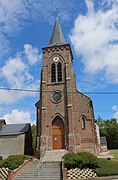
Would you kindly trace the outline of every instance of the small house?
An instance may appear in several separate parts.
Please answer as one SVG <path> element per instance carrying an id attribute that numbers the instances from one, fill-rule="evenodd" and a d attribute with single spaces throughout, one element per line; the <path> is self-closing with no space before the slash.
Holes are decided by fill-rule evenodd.
<path id="1" fill-rule="evenodd" d="M 4 159 L 5 158 L 6 158 L 10 155 L 28 154 L 32 154 L 32 139 L 31 128 L 30 123 L 20 124 L 6 124 L 5 120 L 4 119 L 0 119 L 0 157 Z"/>

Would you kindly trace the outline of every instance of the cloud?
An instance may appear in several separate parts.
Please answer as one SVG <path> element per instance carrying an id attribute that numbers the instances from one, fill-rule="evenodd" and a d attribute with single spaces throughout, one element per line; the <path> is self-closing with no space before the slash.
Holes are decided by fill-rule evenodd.
<path id="1" fill-rule="evenodd" d="M 113 114 L 113 118 L 117 118 L 116 119 L 118 123 L 118 106 L 117 105 L 113 105 L 112 107 L 112 111 L 116 112 Z"/>
<path id="2" fill-rule="evenodd" d="M 0 77 L 1 83 L 5 84 L 5 88 L 7 83 L 7 87 L 21 89 L 34 89 L 34 90 L 39 88 L 39 80 L 35 79 L 30 70 L 31 70 L 32 64 L 34 67 L 34 62 L 36 66 L 39 62 L 40 63 L 42 56 L 43 55 L 39 54 L 38 49 L 28 44 L 26 44 L 25 46 L 24 44 L 24 49 L 22 52 L 18 52 L 13 58 L 9 58 L 5 64 L 0 70 Z M 9 103 L 11 103 L 16 102 L 24 97 L 31 96 L 35 96 L 36 94 L 37 93 L 29 92 L 7 91 L 1 90 L 0 97 L 0 102 Z"/>
<path id="3" fill-rule="evenodd" d="M 114 119 L 115 117 L 118 123 L 118 111 L 116 112 L 115 113 L 113 116 Z"/>
<path id="4" fill-rule="evenodd" d="M 10 58 L 2 68 L 1 73 L 2 76 L 5 77 L 10 86 L 16 86 L 17 88 L 21 85 L 22 85 L 24 77 L 26 80 L 28 76 L 26 72 L 24 71 L 26 70 L 26 66 L 25 65 L 20 58 L 16 57 L 17 58 Z M 24 76 L 23 72 L 25 72 L 25 74 Z"/>
<path id="5" fill-rule="evenodd" d="M 22 99 L 26 97 L 33 97 L 37 95 L 37 92 L 27 91 L 20 91 L 14 90 L 16 91 L 11 90 L 13 91 L 7 90 L 2 90 L 1 88 L 0 93 L 0 104 L 9 104 L 17 102 L 17 101 Z M 21 87 L 20 89 L 36 90 L 39 89 L 39 84 L 41 83 L 37 80 L 36 80 L 32 83 L 31 83 L 24 88 Z"/>
<path id="6" fill-rule="evenodd" d="M 94 9 L 94 5 L 92 0 L 85 0 L 86 4 L 88 8 L 88 14 L 89 14 L 93 13 Z"/>
<path id="7" fill-rule="evenodd" d="M 53 18 L 53 22 L 54 21 L 57 11 L 56 7 L 57 8 L 60 10 L 59 13 L 60 18 L 61 16 L 61 20 L 68 20 L 71 14 L 71 13 L 68 12 L 75 6 L 76 6 L 76 2 L 74 3 L 73 4 L 71 0 L 64 0 L 60 1 L 56 0 L 55 1 L 49 0 L 16 0 L 0 0 L 0 28 L 1 26 L 0 32 L 2 32 L 6 33 L 11 36 L 12 35 L 16 34 L 14 33 L 16 32 L 23 29 L 23 27 L 33 22 L 42 21 L 50 22 L 50 24 Z"/>
<path id="8" fill-rule="evenodd" d="M 111 6 L 115 5 L 118 5 L 118 0 L 104 0 L 104 3 L 108 3 L 108 5 L 113 5 Z"/>
<path id="9" fill-rule="evenodd" d="M 27 44 L 25 44 L 24 47 L 24 53 L 25 53 L 28 60 L 30 64 L 34 64 L 38 62 L 40 62 L 40 61 L 42 58 L 42 54 L 39 54 L 38 50 L 39 49 L 35 47 L 34 49 L 31 45 Z"/>
<path id="10" fill-rule="evenodd" d="M 61 18 L 62 21 L 66 20 L 66 21 L 70 18 L 70 14 L 72 13 L 69 13 L 71 5 L 72 7 L 74 3 L 69 3 L 72 1 L 66 0 L 59 1 L 57 0 L 54 1 L 50 0 L 4 0 L 0 0 L 0 41 L 2 45 L 0 45 L 0 53 L 1 57 L 5 55 L 6 55 L 6 50 L 9 51 L 10 51 L 10 47 L 12 46 L 9 39 L 24 29 L 24 27 L 31 25 L 36 22 L 41 21 L 49 22 L 51 24 L 54 22 L 56 14 L 56 7 L 60 9 L 61 9 L 59 14 Z M 63 5 L 66 4 L 66 6 Z"/>
<path id="11" fill-rule="evenodd" d="M 12 124 L 27 123 L 32 123 L 32 120 L 30 115 L 29 112 L 19 111 L 18 109 L 14 109 L 14 110 L 11 111 L 13 112 L 8 113 L 3 116 L 3 119 L 5 119 L 7 124 Z"/>
<path id="12" fill-rule="evenodd" d="M 10 37 L 14 36 L 17 32 L 22 30 L 28 23 L 24 23 L 27 18 L 28 20 L 28 18 L 30 14 L 28 10 L 26 8 L 25 4 L 26 4 L 24 0 L 5 0 L 0 0 L 0 43 L 1 41 L 0 49 L 0 53 L 1 57 L 2 57 L 6 56 L 6 52 L 8 53 L 10 50 L 12 45 L 11 44 L 9 40 L 9 36 Z M 3 52 L 2 50 L 3 48 Z"/>
<path id="13" fill-rule="evenodd" d="M 106 81 L 106 83 L 118 83 L 118 70 L 117 72 L 118 66 L 118 36 L 117 25 L 116 27 L 118 20 L 118 10 L 116 4 L 111 1 L 108 2 L 114 4 L 108 8 L 104 10 L 100 9 L 96 10 L 96 11 L 93 9 L 94 5 L 91 0 L 86 0 L 86 4 L 88 8 L 88 13 L 85 15 L 78 15 L 77 19 L 75 21 L 74 26 L 71 32 L 70 39 L 74 47 L 76 54 L 80 57 L 81 55 L 81 61 L 84 66 L 84 72 L 92 75 L 96 77 L 96 79 L 99 79 L 102 83 Z M 105 1 L 107 5 L 109 4 Z M 98 78 L 101 77 L 101 79 Z"/>
<path id="14" fill-rule="evenodd" d="M 10 43 L 6 37 L 5 36 L 5 35 L 0 32 L 0 68 L 1 66 L 1 62 L 2 64 L 1 60 L 4 56 L 5 55 L 6 55 L 10 52 L 11 48 L 10 47 Z"/>
<path id="15" fill-rule="evenodd" d="M 118 110 L 118 106 L 117 105 L 113 105 L 112 108 L 113 111 L 117 111 Z"/>

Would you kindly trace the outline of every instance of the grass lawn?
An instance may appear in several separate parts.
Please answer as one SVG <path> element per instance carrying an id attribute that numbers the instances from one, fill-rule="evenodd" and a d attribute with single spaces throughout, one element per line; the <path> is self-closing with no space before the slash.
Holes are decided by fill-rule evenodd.
<path id="1" fill-rule="evenodd" d="M 118 149 L 112 149 L 114 150 L 109 150 L 112 155 L 113 155 L 116 160 L 118 160 Z"/>
<path id="2" fill-rule="evenodd" d="M 111 160 L 103 159 L 98 159 L 98 162 L 99 168 L 98 168 L 95 170 L 98 176 L 105 176 L 114 175 L 118 175 L 118 150 L 112 149 L 114 150 L 109 150 L 110 154 L 114 156 L 115 157 Z"/>
<path id="3" fill-rule="evenodd" d="M 100 159 L 98 159 L 98 162 L 99 168 L 98 168 L 94 171 L 96 172 L 98 176 L 107 176 L 114 175 L 118 175 L 118 161 L 114 160 Z"/>

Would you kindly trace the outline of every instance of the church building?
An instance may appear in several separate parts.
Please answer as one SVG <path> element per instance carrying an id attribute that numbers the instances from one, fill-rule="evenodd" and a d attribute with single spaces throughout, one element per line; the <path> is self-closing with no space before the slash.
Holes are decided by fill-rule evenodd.
<path id="1" fill-rule="evenodd" d="M 37 109 L 37 138 L 36 149 L 40 157 L 43 156 L 44 152 L 48 150 L 48 151 L 52 150 L 65 149 L 71 152 L 89 152 L 96 155 L 97 153 L 98 146 L 96 132 L 94 118 L 94 112 L 92 103 L 91 99 L 76 89 L 76 77 L 73 71 L 73 56 L 70 44 L 67 43 L 65 39 L 59 23 L 58 19 L 56 19 L 49 45 L 43 48 L 42 49 L 44 57 L 44 62 L 41 70 L 40 93 L 40 99 L 35 105 Z"/>

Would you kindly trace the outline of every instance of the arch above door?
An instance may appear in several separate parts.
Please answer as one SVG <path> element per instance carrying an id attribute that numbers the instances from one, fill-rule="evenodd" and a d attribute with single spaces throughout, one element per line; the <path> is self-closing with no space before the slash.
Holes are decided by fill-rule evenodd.
<path id="1" fill-rule="evenodd" d="M 64 124 L 63 120 L 58 116 L 56 116 L 52 122 L 52 145 L 53 149 L 64 149 L 65 147 L 65 137 Z"/>

